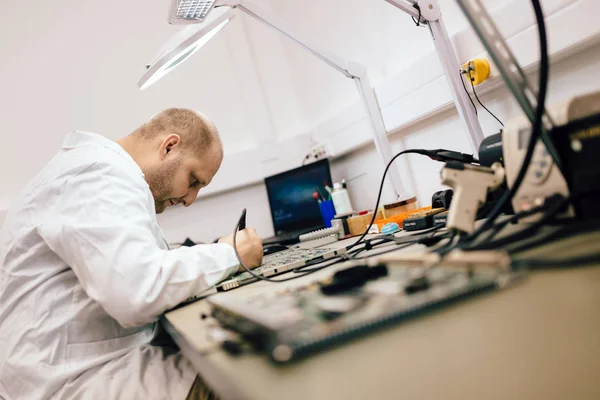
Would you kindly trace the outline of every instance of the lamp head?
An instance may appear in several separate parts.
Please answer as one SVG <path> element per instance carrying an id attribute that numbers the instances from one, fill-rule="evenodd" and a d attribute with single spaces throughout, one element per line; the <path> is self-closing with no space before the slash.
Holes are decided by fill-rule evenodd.
<path id="1" fill-rule="evenodd" d="M 216 0 L 172 0 L 168 20 L 170 24 L 195 24 L 204 21 L 209 13 L 215 5 Z"/>
<path id="2" fill-rule="evenodd" d="M 235 16 L 234 10 L 229 7 L 216 7 L 211 14 L 202 23 L 198 23 L 186 27 L 177 32 L 163 47 L 151 64 L 147 65 L 147 70 L 138 82 L 138 87 L 143 90 L 150 86 L 188 59 L 203 46 L 207 43 L 231 21 Z"/>

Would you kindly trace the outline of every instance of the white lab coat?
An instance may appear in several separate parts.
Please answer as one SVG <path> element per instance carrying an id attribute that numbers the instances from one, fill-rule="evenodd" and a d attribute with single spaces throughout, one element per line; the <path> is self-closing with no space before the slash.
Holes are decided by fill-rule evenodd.
<path id="1" fill-rule="evenodd" d="M 155 321 L 165 310 L 202 291 L 236 271 L 237 263 L 233 249 L 227 244 L 202 245 L 168 250 L 157 222 L 153 198 L 141 170 L 131 157 L 117 143 L 92 133 L 74 132 L 67 136 L 61 150 L 27 187 L 7 215 L 0 234 L 0 399 L 185 399 L 196 375 L 191 366 L 179 353 L 148 344 L 156 336 Z"/>

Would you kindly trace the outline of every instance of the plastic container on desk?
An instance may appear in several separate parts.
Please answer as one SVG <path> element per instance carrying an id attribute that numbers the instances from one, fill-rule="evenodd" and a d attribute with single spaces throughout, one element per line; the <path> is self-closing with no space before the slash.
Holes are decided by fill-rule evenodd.
<path id="1" fill-rule="evenodd" d="M 325 227 L 329 228 L 330 227 L 332 226 L 331 221 L 334 217 L 336 213 L 335 212 L 334 205 L 332 200 L 328 200 L 324 201 L 320 201 L 319 206 L 321 214 Z"/>
<path id="2" fill-rule="evenodd" d="M 334 204 L 336 210 L 338 214 L 343 214 L 348 213 L 353 211 L 353 209 L 349 195 L 347 189 L 339 182 L 335 182 L 333 191 L 331 194 L 331 198 Z"/>

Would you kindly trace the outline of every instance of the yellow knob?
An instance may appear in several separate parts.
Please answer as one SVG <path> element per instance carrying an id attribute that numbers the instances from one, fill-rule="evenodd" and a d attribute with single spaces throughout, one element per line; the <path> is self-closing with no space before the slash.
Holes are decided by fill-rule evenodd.
<path id="1" fill-rule="evenodd" d="M 470 78 L 473 84 L 477 85 L 481 83 L 489 77 L 490 73 L 490 66 L 487 60 L 479 58 L 476 58 L 463 65 L 463 70 L 467 78 Z"/>

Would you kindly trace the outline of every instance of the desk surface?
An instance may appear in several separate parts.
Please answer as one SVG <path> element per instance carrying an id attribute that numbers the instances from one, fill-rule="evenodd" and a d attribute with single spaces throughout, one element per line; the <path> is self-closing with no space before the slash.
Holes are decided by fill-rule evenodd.
<path id="1" fill-rule="evenodd" d="M 200 301 L 166 314 L 164 324 L 184 353 L 213 388 L 225 399 L 518 399 L 600 399 L 600 267 L 586 267 L 567 270 L 541 271 L 532 273 L 523 281 L 507 289 L 490 293 L 391 327 L 285 367 L 275 366 L 263 355 L 252 354 L 235 357 L 216 349 L 207 339 L 206 328 L 212 322 L 200 319 L 200 314 L 209 312 L 206 302 Z M 281 284 L 260 282 L 232 291 L 229 295 L 246 295 L 256 291 L 281 289 L 285 285 L 292 286 L 330 274 L 334 270 L 329 268 L 305 278 Z M 551 246 L 558 252 L 597 245 L 600 234 Z"/>

